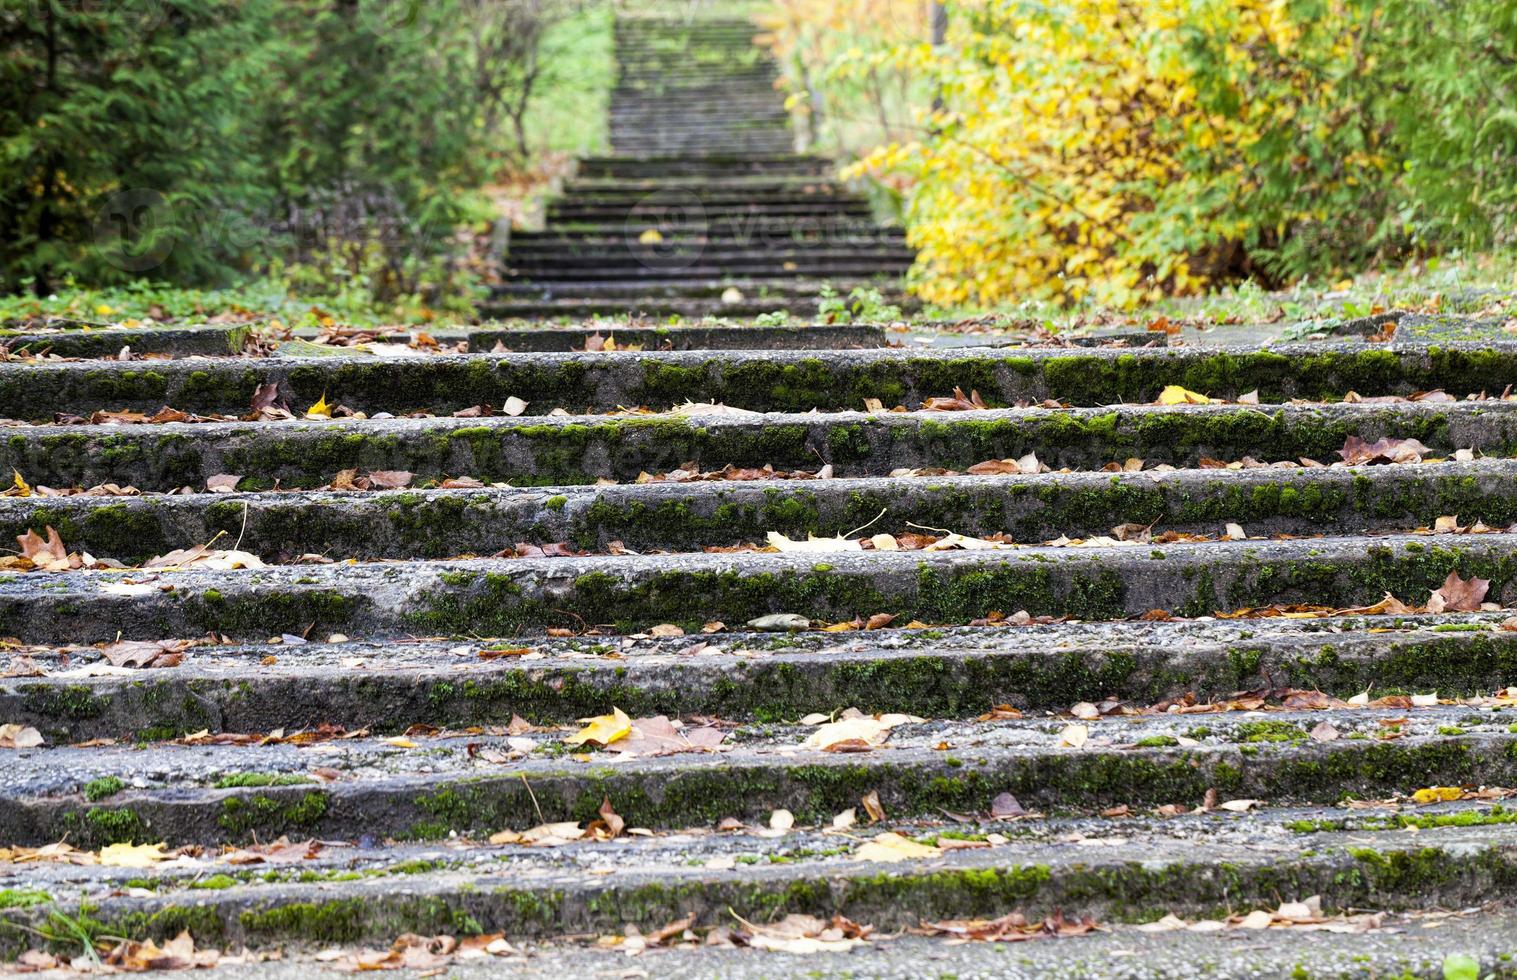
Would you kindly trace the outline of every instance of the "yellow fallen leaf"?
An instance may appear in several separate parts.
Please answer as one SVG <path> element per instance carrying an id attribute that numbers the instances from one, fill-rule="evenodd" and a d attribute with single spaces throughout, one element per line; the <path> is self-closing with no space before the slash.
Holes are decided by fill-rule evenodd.
<path id="1" fill-rule="evenodd" d="M 618 708 L 613 708 L 613 714 L 579 720 L 587 726 L 580 731 L 563 739 L 566 745 L 579 745 L 593 743 L 605 746 L 627 737 L 630 733 L 632 727 L 631 718 Z"/>
<path id="2" fill-rule="evenodd" d="M 406 749 L 413 749 L 418 747 L 414 741 L 404 737 L 392 737 L 383 740 L 385 743 L 395 747 Z"/>
<path id="3" fill-rule="evenodd" d="M 529 829 L 521 834 L 521 843 L 531 846 L 556 846 L 585 838 L 586 832 L 575 822 L 560 822 L 562 823 L 545 824 Z"/>
<path id="4" fill-rule="evenodd" d="M 32 490 L 30 486 L 24 479 L 18 470 L 13 470 L 13 488 L 15 495 L 23 497 L 28 497 L 32 495 Z"/>
<path id="5" fill-rule="evenodd" d="M 168 859 L 164 843 L 135 845 L 123 843 L 119 843 L 106 846 L 99 852 L 99 863 L 104 866 L 134 868 L 146 868 Z"/>
<path id="6" fill-rule="evenodd" d="M 1186 389 L 1177 385 L 1171 385 L 1164 388 L 1158 399 L 1158 404 L 1168 406 L 1186 404 L 1195 404 L 1202 405 L 1211 404 L 1212 400 L 1206 396 Z"/>
<path id="7" fill-rule="evenodd" d="M 663 242 L 663 236 L 657 229 L 647 229 L 640 234 L 638 239 L 640 244 L 658 244 Z"/>
<path id="8" fill-rule="evenodd" d="M 113 308 L 108 305 L 101 304 L 97 306 L 95 309 L 96 314 L 102 316 L 108 316 L 114 313 Z"/>
<path id="9" fill-rule="evenodd" d="M 768 545 L 783 553 L 825 553 L 858 551 L 862 550 L 860 541 L 847 539 L 840 535 L 832 538 L 819 538 L 809 532 L 806 540 L 800 541 L 794 540 L 779 532 L 771 531 L 766 535 Z"/>
<path id="10" fill-rule="evenodd" d="M 1060 744 L 1072 748 L 1080 748 L 1086 743 L 1089 733 L 1088 727 L 1081 724 L 1070 724 L 1060 734 Z"/>
<path id="11" fill-rule="evenodd" d="M 918 843 L 897 833 L 887 832 L 879 835 L 862 845 L 854 854 L 857 859 L 880 862 L 891 862 L 940 856 L 942 852 L 939 848 Z"/>
<path id="12" fill-rule="evenodd" d="M 331 408 L 325 400 L 325 393 L 321 398 L 306 411 L 306 417 L 311 418 L 331 418 Z"/>
<path id="13" fill-rule="evenodd" d="M 878 746 L 886 741 L 891 730 L 896 726 L 921 719 L 902 714 L 887 714 L 877 718 L 866 716 L 853 717 L 823 724 L 802 743 L 806 748 L 826 750 L 841 743 L 861 742 L 871 746 Z"/>
<path id="14" fill-rule="evenodd" d="M 1412 795 L 1412 799 L 1415 803 L 1422 804 L 1437 802 L 1457 801 L 1463 798 L 1463 790 L 1456 787 L 1430 787 L 1415 791 Z"/>

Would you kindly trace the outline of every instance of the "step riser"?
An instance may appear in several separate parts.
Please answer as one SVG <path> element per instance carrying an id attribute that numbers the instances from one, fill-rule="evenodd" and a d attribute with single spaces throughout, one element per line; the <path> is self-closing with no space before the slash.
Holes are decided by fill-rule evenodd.
<path id="1" fill-rule="evenodd" d="M 706 222 L 687 229 L 660 227 L 658 222 L 650 224 L 665 238 L 661 244 L 648 247 L 649 254 L 661 254 L 661 248 L 686 249 L 692 246 L 700 247 L 793 249 L 798 248 L 844 248 L 854 244 L 866 249 L 900 243 L 904 237 L 901 230 L 843 218 L 809 218 L 777 220 L 745 217 L 740 221 Z M 586 248 L 601 242 L 612 248 L 630 249 L 644 227 L 629 229 L 626 221 L 606 223 L 586 223 L 572 227 L 559 226 L 548 231 L 520 233 L 512 238 L 519 242 L 564 243 Z"/>
<path id="2" fill-rule="evenodd" d="M 316 553 L 336 558 L 401 559 L 493 554 L 519 543 L 568 543 L 595 552 L 618 540 L 631 550 L 699 551 L 702 547 L 764 542 L 768 530 L 803 540 L 809 531 L 823 537 L 846 534 L 886 513 L 870 530 L 904 534 L 910 526 L 944 527 L 972 537 L 1006 533 L 1022 543 L 1106 535 L 1118 524 L 1133 523 L 1170 531 L 1220 536 L 1225 523 L 1237 522 L 1254 536 L 1410 531 L 1456 513 L 1466 527 L 1479 520 L 1494 528 L 1517 524 L 1517 463 L 1503 461 L 1486 466 L 1399 467 L 1373 471 L 1195 471 L 1172 480 L 1096 473 L 1026 477 L 924 479 L 898 482 L 840 480 L 573 489 L 561 492 L 479 491 L 466 494 L 427 493 L 287 496 L 0 499 L 0 541 L 54 525 L 72 548 L 133 565 L 225 535 L 267 560 Z"/>
<path id="3" fill-rule="evenodd" d="M 1346 794 L 1377 799 L 1408 789 L 1408 784 L 1509 786 L 1517 781 L 1517 763 L 1508 752 L 1517 739 L 1488 736 L 1448 742 L 1412 738 L 1390 743 L 1342 743 L 1245 754 L 1236 747 L 1201 750 L 1136 750 L 1118 758 L 1100 752 L 999 758 L 994 769 L 951 765 L 947 753 L 895 752 L 863 767 L 849 760 L 808 763 L 725 761 L 721 767 L 673 771 L 655 793 L 646 786 L 650 773 L 569 765 L 559 772 L 491 775 L 455 782 L 403 778 L 366 785 L 339 782 L 326 789 L 271 787 L 257 791 L 187 791 L 177 799 L 123 792 L 98 809 L 132 812 L 136 821 L 91 819 L 82 799 L 0 800 L 0 813 L 14 845 L 37 846 L 66 838 L 77 846 L 100 846 L 121 838 L 170 844 L 267 841 L 280 837 L 429 839 L 449 834 L 485 836 L 504 827 L 523 828 L 546 822 L 593 819 L 603 799 L 610 798 L 628 826 L 668 829 L 713 825 L 726 816 L 762 824 L 774 809 L 788 809 L 802 823 L 824 823 L 873 791 L 894 819 L 939 816 L 941 812 L 986 812 L 997 794 L 1010 793 L 1029 809 L 1075 810 L 1106 805 L 1115 790 L 1131 807 L 1199 802 L 1209 788 L 1229 799 L 1335 803 Z"/>
<path id="4" fill-rule="evenodd" d="M 595 882 L 532 890 L 509 878 L 480 877 L 475 890 L 418 886 L 366 889 L 360 897 L 334 898 L 329 885 L 287 885 L 258 889 L 256 894 L 200 891 L 159 900 L 107 898 L 91 911 L 107 934 L 168 939 L 180 928 L 193 927 L 198 944 L 260 948 L 326 948 L 337 942 L 385 948 L 401 932 L 417 935 L 503 933 L 517 941 L 571 934 L 616 934 L 631 925 L 648 934 L 690 914 L 704 927 L 725 924 L 735 916 L 758 923 L 796 913 L 828 919 L 836 913 L 888 932 L 945 919 L 994 916 L 1014 908 L 1033 922 L 1060 909 L 1072 922 L 1088 914 L 1101 922 L 1148 921 L 1170 912 L 1193 918 L 1220 918 L 1244 908 L 1273 908 L 1283 895 L 1322 895 L 1325 910 L 1476 907 L 1517 884 L 1517 864 L 1508 848 L 1425 849 L 1408 845 L 1358 854 L 1334 848 L 1330 854 L 1256 862 L 1230 862 L 1225 875 L 1203 864 L 1092 863 L 1083 869 L 1050 869 L 1042 865 L 951 866 L 930 873 L 913 869 L 882 876 L 874 865 L 785 877 L 773 871 L 754 876 L 689 869 L 670 882 L 623 872 Z M 34 943 L 19 930 L 0 932 L 0 956 L 12 959 Z M 44 928 L 46 911 L 23 910 L 13 917 Z M 788 958 L 770 961 L 789 970 Z"/>
<path id="5" fill-rule="evenodd" d="M 39 333 L 0 331 L 0 345 L 16 354 L 47 352 L 59 357 L 84 358 L 114 358 L 126 347 L 136 354 L 162 354 L 174 357 L 203 356 L 222 356 L 239 354 L 245 347 L 251 331 L 249 326 L 223 327 L 201 325 L 190 328 L 114 329 L 84 331 L 76 329 L 63 332 Z"/>
<path id="6" fill-rule="evenodd" d="M 756 303 L 791 298 L 810 298 L 814 303 L 821 294 L 815 282 L 804 279 L 800 273 L 775 268 L 772 274 L 737 283 L 732 287 L 723 284 L 723 280 L 734 281 L 732 277 L 718 276 L 715 281 L 687 282 L 684 274 L 670 281 L 641 276 L 631 282 L 605 282 L 603 277 L 592 279 L 543 277 L 493 289 L 492 297 L 503 301 L 564 298 L 582 301 L 621 302 L 630 306 L 651 299 L 707 298 L 716 302 L 730 288 L 737 288 L 749 300 Z M 869 267 L 860 278 L 881 277 L 878 285 L 887 290 L 886 271 L 878 267 Z M 664 272 L 685 273 L 686 269 L 674 268 Z"/>
<path id="7" fill-rule="evenodd" d="M 1320 638 L 1174 647 L 1145 644 L 1102 650 L 1058 651 L 1044 636 L 994 652 L 904 651 L 845 658 L 777 651 L 758 657 L 703 656 L 608 664 L 548 662 L 524 666 L 481 664 L 452 677 L 442 671 L 389 671 L 383 654 L 366 649 L 372 669 L 361 672 L 327 667 L 298 667 L 302 653 L 282 653 L 279 671 L 255 667 L 267 648 L 252 649 L 242 671 L 187 678 L 179 671 L 147 672 L 146 679 L 0 680 L 0 712 L 13 723 L 35 726 L 54 744 L 170 733 L 295 731 L 331 724 L 395 735 L 415 723 L 450 729 L 507 724 L 515 714 L 538 724 L 564 724 L 603 713 L 611 703 L 633 716 L 718 717 L 733 721 L 771 721 L 849 705 L 866 712 L 906 711 L 927 718 L 971 718 L 997 704 L 1012 704 L 1026 711 L 1066 711 L 1073 704 L 1117 697 L 1143 706 L 1192 692 L 1202 701 L 1264 686 L 1317 690 L 1345 699 L 1367 689 L 1437 690 L 1445 699 L 1487 693 L 1507 686 L 1517 666 L 1517 633 L 1480 631 L 1476 633 L 1424 633 L 1414 637 L 1325 634 Z M 765 648 L 767 637 L 712 637 L 724 649 Z"/>
<path id="8" fill-rule="evenodd" d="M 649 261 L 686 258 L 711 266 L 731 267 L 753 264 L 771 265 L 778 262 L 808 263 L 815 268 L 856 265 L 867 262 L 892 264 L 905 267 L 913 258 L 904 250 L 877 248 L 850 254 L 843 250 L 822 246 L 810 250 L 782 249 L 756 249 L 740 252 L 696 245 L 659 249 L 639 245 L 623 244 L 621 249 L 609 252 L 594 253 L 567 243 L 561 247 L 525 246 L 513 249 L 508 258 L 514 265 L 564 273 L 630 264 L 639 267 Z"/>
<path id="9" fill-rule="evenodd" d="M 728 466 L 815 470 L 827 462 L 838 476 L 884 475 L 898 468 L 939 467 L 963 469 L 989 459 L 1019 458 L 1031 452 L 1052 468 L 1094 469 L 1135 457 L 1154 465 L 1196 466 L 1201 458 L 1238 459 L 1267 447 L 1285 460 L 1304 456 L 1328 462 L 1351 433 L 1368 441 L 1387 436 L 1417 439 L 1442 455 L 1467 447 L 1489 455 L 1517 456 L 1517 416 L 1507 411 L 1446 418 L 1430 412 L 1285 410 L 1268 413 L 1189 413 L 1192 417 L 1141 410 L 1010 414 L 969 419 L 946 413 L 942 421 L 898 416 L 846 416 L 841 423 L 811 416 L 770 418 L 761 421 L 640 419 L 443 420 L 427 423 L 284 424 L 275 428 L 233 424 L 188 425 L 169 432 L 155 426 L 14 430 L 0 449 L 0 471 L 16 469 L 32 484 L 60 488 L 115 483 L 148 491 L 203 486 L 211 475 L 236 474 L 249 478 L 246 487 L 318 487 L 345 469 L 411 471 L 421 481 L 459 475 L 526 486 L 589 484 L 601 477 L 631 483 L 642 473 L 667 473 L 691 461 L 705 471 Z M 505 398 L 485 392 L 480 402 L 502 405 Z"/>
<path id="10" fill-rule="evenodd" d="M 621 161 L 596 162 L 582 161 L 578 173 L 585 177 L 630 180 L 658 180 L 666 178 L 689 179 L 707 176 L 720 179 L 759 176 L 834 177 L 838 169 L 830 161 L 705 160 L 695 157 L 682 160 L 675 159 L 643 163 L 631 158 Z"/>
<path id="11" fill-rule="evenodd" d="M 1460 396 L 1482 390 L 1498 395 L 1517 373 L 1517 347 L 1485 355 L 1454 348 L 1356 352 L 1304 347 L 1259 354 L 1180 349 L 1049 351 L 806 353 L 733 352 L 720 357 L 665 353 L 479 357 L 438 356 L 425 359 L 331 358 L 70 365 L 0 365 L 0 416 L 18 419 L 50 418 L 55 411 L 86 415 L 102 409 L 154 412 L 164 405 L 191 412 L 245 412 L 258 384 L 277 382 L 291 406 L 302 410 L 324 396 L 362 412 L 450 412 L 485 403 L 499 406 L 511 395 L 528 399 L 544 412 L 552 408 L 610 410 L 622 405 L 664 408 L 691 399 L 762 411 L 859 410 L 869 397 L 915 409 L 925 398 L 950 395 L 955 387 L 977 390 L 990 407 L 1057 398 L 1077 406 L 1149 403 L 1171 383 L 1221 399 L 1256 390 L 1265 405 L 1297 398 L 1340 398 L 1351 389 L 1364 396 L 1407 394 L 1441 388 Z M 1358 411 L 1417 411 L 1455 416 L 1479 410 L 1499 419 L 1517 408 L 1517 402 L 1490 401 L 1477 406 L 1429 403 L 1358 407 Z M 1261 438 L 1238 455 L 1271 452 L 1267 413 L 1241 405 L 1230 410 Z M 780 296 L 749 296 L 751 303 L 779 302 Z M 1271 457 L 1288 459 L 1301 454 L 1281 451 Z"/>
<path id="12" fill-rule="evenodd" d="M 1505 535 L 1483 535 L 1439 548 L 1422 539 L 1382 538 L 1371 548 L 1354 539 L 1168 546 L 1162 549 L 1031 549 L 1010 553 L 823 555 L 680 555 L 675 558 L 547 559 L 271 569 L 258 573 L 178 573 L 157 579 L 175 590 L 138 596 L 104 592 L 99 576 L 29 574 L 24 581 L 0 583 L 0 631 L 28 643 L 91 642 L 217 633 L 244 640 L 311 630 L 369 637 L 461 635 L 509 636 L 580 623 L 614 626 L 618 632 L 634 632 L 668 622 L 696 632 L 707 621 L 738 623 L 799 609 L 817 620 L 834 622 L 886 613 L 937 625 L 962 625 L 998 612 L 1117 620 L 1160 609 L 1188 617 L 1277 604 L 1308 603 L 1344 608 L 1375 604 L 1387 591 L 1421 603 L 1453 571 L 1490 580 L 1489 602 L 1517 603 L 1517 556 Z"/>
<path id="13" fill-rule="evenodd" d="M 472 351 L 491 352 L 498 342 L 513 353 L 557 353 L 583 349 L 593 334 L 612 338 L 620 344 L 641 345 L 647 350 L 823 350 L 879 348 L 886 344 L 885 330 L 877 325 L 823 325 L 805 324 L 796 326 L 745 326 L 734 328 L 655 328 L 618 325 L 602 331 L 598 328 L 503 330 L 474 330 L 468 336 Z"/>
<path id="14" fill-rule="evenodd" d="M 733 267 L 747 264 L 804 263 L 819 269 L 854 266 L 865 263 L 889 263 L 899 266 L 907 266 L 913 257 L 904 250 L 884 248 L 862 249 L 853 254 L 833 247 L 819 245 L 814 249 L 758 248 L 737 252 L 712 245 L 666 243 L 666 247 L 658 248 L 623 242 L 612 243 L 606 251 L 591 252 L 568 243 L 558 248 L 529 246 L 513 250 L 507 259 L 519 267 L 541 268 L 546 271 L 569 272 L 615 266 L 619 264 L 636 266 L 652 261 L 686 259 L 712 266 Z"/>
<path id="15" fill-rule="evenodd" d="M 782 283 L 805 279 L 828 281 L 844 278 L 899 277 L 910 267 L 906 262 L 876 262 L 847 266 L 800 266 L 788 269 L 784 262 L 755 263 L 718 266 L 700 264 L 680 265 L 678 259 L 661 260 L 652 268 L 642 264 L 634 264 L 623 269 L 608 265 L 593 269 L 558 272 L 538 266 L 512 265 L 512 269 L 527 280 L 491 290 L 496 297 L 526 296 L 532 297 L 550 293 L 578 297 L 619 295 L 635 300 L 656 296 L 720 295 L 720 291 L 710 289 L 686 290 L 660 281 L 696 276 L 711 279 L 773 280 Z M 602 281 L 617 275 L 629 280 L 608 288 Z M 815 295 L 815 290 L 804 290 L 805 295 Z"/>
<path id="16" fill-rule="evenodd" d="M 751 318 L 773 313 L 786 313 L 794 316 L 813 315 L 818 311 L 815 300 L 781 300 L 730 304 L 714 300 L 653 300 L 634 301 L 533 303 L 486 303 L 479 308 L 486 319 L 511 319 L 569 321 L 590 318 L 635 316 L 655 319 L 678 318 L 683 320 Z"/>
<path id="17" fill-rule="evenodd" d="M 572 199 L 572 206 L 586 208 L 635 208 L 644 211 L 692 206 L 698 203 L 704 208 L 719 211 L 728 206 L 755 207 L 857 205 L 864 202 L 860 196 L 831 189 L 819 188 L 805 192 L 783 191 L 768 193 L 737 191 L 686 192 L 667 194 L 660 190 L 632 189 L 622 192 L 598 192 L 577 194 Z"/>

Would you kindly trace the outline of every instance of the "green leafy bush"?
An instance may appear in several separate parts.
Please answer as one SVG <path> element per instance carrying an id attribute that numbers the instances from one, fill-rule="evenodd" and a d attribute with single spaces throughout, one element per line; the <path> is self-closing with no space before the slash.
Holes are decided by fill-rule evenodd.
<path id="1" fill-rule="evenodd" d="M 471 275 L 459 229 L 490 217 L 479 189 L 503 160 L 519 162 L 526 146 L 523 119 L 539 70 L 537 49 L 546 28 L 569 14 L 569 0 L 128 0 L 108 4 L 70 0 L 0 0 L 0 291 L 31 289 L 42 296 L 64 284 L 113 285 L 139 278 L 199 286 L 224 285 L 249 272 L 269 272 L 320 299 L 434 303 L 468 298 Z"/>

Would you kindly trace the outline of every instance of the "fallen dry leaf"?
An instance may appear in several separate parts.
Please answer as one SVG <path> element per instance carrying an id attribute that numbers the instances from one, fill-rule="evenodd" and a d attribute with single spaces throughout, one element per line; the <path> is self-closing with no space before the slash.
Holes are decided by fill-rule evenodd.
<path id="1" fill-rule="evenodd" d="M 858 848 L 853 855 L 856 859 L 878 862 L 891 862 L 941 856 L 942 852 L 938 847 L 921 844 L 894 832 L 886 832 L 878 835 Z"/>
<path id="2" fill-rule="evenodd" d="M 150 867 L 169 858 L 164 843 L 135 845 L 126 843 L 116 843 L 102 848 L 99 854 L 99 863 L 104 866 L 134 868 L 145 868 Z"/>
<path id="3" fill-rule="evenodd" d="M 1489 580 L 1474 578 L 1467 580 L 1461 579 L 1456 571 L 1451 570 L 1443 586 L 1431 593 L 1427 606 L 1430 613 L 1456 612 L 1470 612 L 1479 611 L 1489 589 Z"/>
<path id="4" fill-rule="evenodd" d="M 44 740 L 37 728 L 16 724 L 5 724 L 0 726 L 0 748 L 20 749 L 37 747 L 44 744 Z"/>
<path id="5" fill-rule="evenodd" d="M 1061 912 L 1055 912 L 1053 916 L 1037 922 L 1030 922 L 1020 913 L 1011 913 L 994 920 L 950 920 L 926 924 L 925 929 L 928 935 L 946 936 L 970 941 L 1013 942 L 1084 935 L 1100 930 L 1092 918 L 1072 921 L 1066 920 Z"/>
<path id="6" fill-rule="evenodd" d="M 602 746 L 607 746 L 631 734 L 632 724 L 631 719 L 618 708 L 613 708 L 613 714 L 579 720 L 586 726 L 582 730 L 563 739 L 565 744 L 573 745 L 596 744 Z"/>

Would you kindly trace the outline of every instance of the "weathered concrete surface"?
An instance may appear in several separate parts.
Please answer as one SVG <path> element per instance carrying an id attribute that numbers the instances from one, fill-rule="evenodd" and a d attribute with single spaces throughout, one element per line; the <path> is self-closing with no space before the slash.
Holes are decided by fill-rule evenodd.
<path id="1" fill-rule="evenodd" d="M 1444 980 L 1443 961 L 1450 956 L 1470 956 L 1478 965 L 1480 977 L 1501 980 L 1517 976 L 1508 951 L 1517 946 L 1517 917 L 1508 909 L 1494 909 L 1450 919 L 1391 916 L 1381 931 L 1348 935 L 1287 929 L 1225 937 L 1184 932 L 1152 934 L 1121 926 L 1066 942 L 958 944 L 908 935 L 879 941 L 844 954 L 799 956 L 744 949 L 707 948 L 651 951 L 629 961 L 625 951 L 573 944 L 530 948 L 521 960 L 455 963 L 448 974 L 466 980 L 495 976 L 527 977 L 612 976 L 639 970 L 667 980 L 705 980 L 716 975 L 730 980 L 768 980 L 800 974 L 820 980 L 850 980 L 862 976 L 882 980 L 918 980 L 927 975 L 961 980 L 1182 980 L 1223 977 L 1335 980 L 1423 980 Z M 218 975 L 233 980 L 259 980 L 287 976 L 334 978 L 350 976 L 323 963 L 299 956 L 292 961 L 218 967 Z"/>
<path id="2" fill-rule="evenodd" d="M 0 329 L 0 345 L 14 354 L 41 354 L 45 352 L 60 357 L 85 358 L 117 358 L 125 348 L 138 355 L 157 354 L 174 357 L 234 355 L 243 351 L 251 332 L 251 325 L 203 325 L 181 327 L 125 328 L 88 329 L 78 327 L 54 330 Z"/>
<path id="3" fill-rule="evenodd" d="M 1106 535 L 1122 524 L 1148 525 L 1156 535 L 1171 531 L 1221 536 L 1225 523 L 1238 522 L 1250 536 L 1337 534 L 1431 528 L 1439 517 L 1458 515 L 1461 525 L 1517 525 L 1517 460 L 1485 459 L 1476 462 L 1362 467 L 1107 473 L 1076 472 L 1033 475 L 668 483 L 643 485 L 372 492 L 323 492 L 0 498 L 0 541 L 54 526 L 71 548 L 132 565 L 213 539 L 220 531 L 269 562 L 314 553 L 336 558 L 393 559 L 492 555 L 520 543 L 570 543 L 583 550 L 603 550 L 614 541 L 632 550 L 698 551 L 705 547 L 763 542 L 771 530 L 798 540 L 849 534 L 866 525 L 869 533 L 902 533 L 926 526 L 977 536 L 1005 534 L 1025 543 Z"/>
<path id="4" fill-rule="evenodd" d="M 886 340 L 884 329 L 877 325 L 806 324 L 774 326 L 710 327 L 690 326 L 666 327 L 637 325 L 547 328 L 479 328 L 468 333 L 471 350 L 491 353 L 497 344 L 514 353 L 537 352 L 565 352 L 583 348 L 592 336 L 614 339 L 618 345 L 642 345 L 645 350 L 754 350 L 875 348 L 885 346 Z"/>
<path id="5" fill-rule="evenodd" d="M 0 679 L 0 718 L 37 727 L 54 745 L 133 733 L 243 732 L 312 729 L 326 723 L 396 734 L 416 723 L 454 729 L 507 722 L 516 715 L 541 724 L 564 724 L 617 706 L 634 716 L 713 716 L 733 721 L 770 722 L 850 706 L 869 712 L 901 711 L 929 718 L 969 718 L 1004 703 L 1026 711 L 1062 711 L 1079 702 L 1119 698 L 1143 707 L 1189 693 L 1204 701 L 1254 689 L 1309 689 L 1347 698 L 1366 690 L 1438 692 L 1445 698 L 1492 693 L 1517 676 L 1517 632 L 1499 629 L 1500 613 L 1459 617 L 1382 617 L 1165 623 L 1063 624 L 998 629 L 891 630 L 854 634 L 728 634 L 674 639 L 594 638 L 534 641 L 529 656 L 482 659 L 480 651 L 519 648 L 510 641 L 259 645 L 193 648 L 175 669 L 97 673 L 98 653 L 85 647 L 29 656 L 52 676 Z"/>
<path id="6" fill-rule="evenodd" d="M 1040 917 L 1062 907 L 1067 916 L 1093 915 L 1106 924 L 1153 920 L 1170 913 L 1191 917 L 1220 917 L 1238 909 L 1273 908 L 1284 898 L 1321 895 L 1325 909 L 1464 907 L 1482 903 L 1517 879 L 1517 832 L 1508 826 L 1391 832 L 1310 835 L 1311 851 L 1303 851 L 1299 837 L 1248 817 L 1211 817 L 1204 828 L 1182 823 L 1148 833 L 1138 823 L 1135 840 L 1109 839 L 1100 846 L 1064 841 L 952 852 L 928 861 L 889 868 L 839 855 L 764 862 L 765 854 L 786 855 L 785 843 L 742 841 L 760 861 L 721 871 L 685 861 L 733 854 L 724 837 L 582 845 L 555 851 L 484 851 L 463 867 L 445 851 L 430 854 L 438 869 L 348 881 L 240 884 L 191 892 L 171 887 L 150 898 L 102 897 L 94 916 L 125 931 L 159 935 L 189 926 L 204 943 L 312 948 L 338 943 L 387 943 L 403 931 L 425 935 L 503 931 L 516 940 L 570 933 L 619 933 L 627 923 L 648 931 L 690 914 L 707 927 L 731 923 L 731 913 L 759 923 L 790 913 L 846 916 L 887 933 L 937 919 L 976 915 L 986 906 Z M 815 840 L 817 848 L 849 850 L 867 831 Z M 46 917 L 34 907 L 6 913 L 14 922 Z M 7 929 L 2 940 L 12 955 L 28 941 Z M 1211 861 L 1225 863 L 1229 873 L 1219 875 Z"/>
<path id="7" fill-rule="evenodd" d="M 1453 571 L 1490 580 L 1489 601 L 1509 604 L 1517 599 L 1517 557 L 1508 534 L 1486 534 L 1447 544 L 1413 536 L 1385 536 L 1370 544 L 1355 538 L 1123 547 L 1045 548 L 947 553 L 870 552 L 811 555 L 725 554 L 390 563 L 271 568 L 255 571 L 29 573 L 0 582 L 0 633 L 42 643 L 195 636 L 211 630 L 240 639 L 317 629 L 372 636 L 462 634 L 508 636 L 554 626 L 604 624 L 626 632 L 672 622 L 696 631 L 707 621 L 742 623 L 763 615 L 800 611 L 816 620 L 841 621 L 883 612 L 940 625 L 964 624 L 995 612 L 1105 619 L 1140 615 L 1156 609 L 1193 616 L 1280 603 L 1313 603 L 1344 607 L 1376 603 L 1387 591 L 1419 603 Z"/>
<path id="8" fill-rule="evenodd" d="M 1096 469 L 1131 458 L 1192 468 L 1205 458 L 1233 462 L 1251 454 L 1271 462 L 1306 457 L 1325 463 L 1335 460 L 1349 436 L 1415 438 L 1442 455 L 1469 448 L 1488 455 L 1517 455 L 1517 402 L 1367 405 L 1122 407 L 1071 410 L 1019 409 L 974 412 L 862 413 L 744 416 L 730 415 L 439 419 L 94 426 L 22 426 L 0 437 L 0 472 L 17 469 L 30 483 L 61 488 L 115 482 L 147 491 L 202 487 L 213 474 L 244 475 L 243 489 L 325 486 L 343 469 L 410 471 L 423 481 L 459 475 L 523 485 L 590 484 L 601 478 L 633 483 L 641 473 L 664 474 L 693 461 L 701 471 L 737 467 L 814 471 L 829 463 L 837 476 L 885 475 L 898 468 L 943 467 L 961 470 L 982 461 L 1034 455 L 1051 468 Z"/>
<path id="9" fill-rule="evenodd" d="M 991 407 L 1056 398 L 1078 406 L 1147 403 L 1172 383 L 1216 398 L 1235 398 L 1255 390 L 1266 404 L 1295 398 L 1336 399 L 1353 390 L 1364 396 L 1401 395 L 1442 388 L 1459 397 L 1484 391 L 1498 396 L 1517 373 L 1517 344 L 1388 345 L 1333 343 L 1282 346 L 1271 350 L 1172 348 L 1053 350 L 929 350 L 664 352 L 428 356 L 423 358 L 286 358 L 127 363 L 0 365 L 0 416 L 34 421 L 61 412 L 87 415 L 101 409 L 155 411 L 165 404 L 189 412 L 244 412 L 259 384 L 276 383 L 291 406 L 301 411 L 321 398 L 369 413 L 430 411 L 441 415 L 518 396 L 544 412 L 552 408 L 601 411 L 639 404 L 660 410 L 690 400 L 763 411 L 861 409 L 869 397 L 914 409 L 926 398 L 977 390 Z"/>

